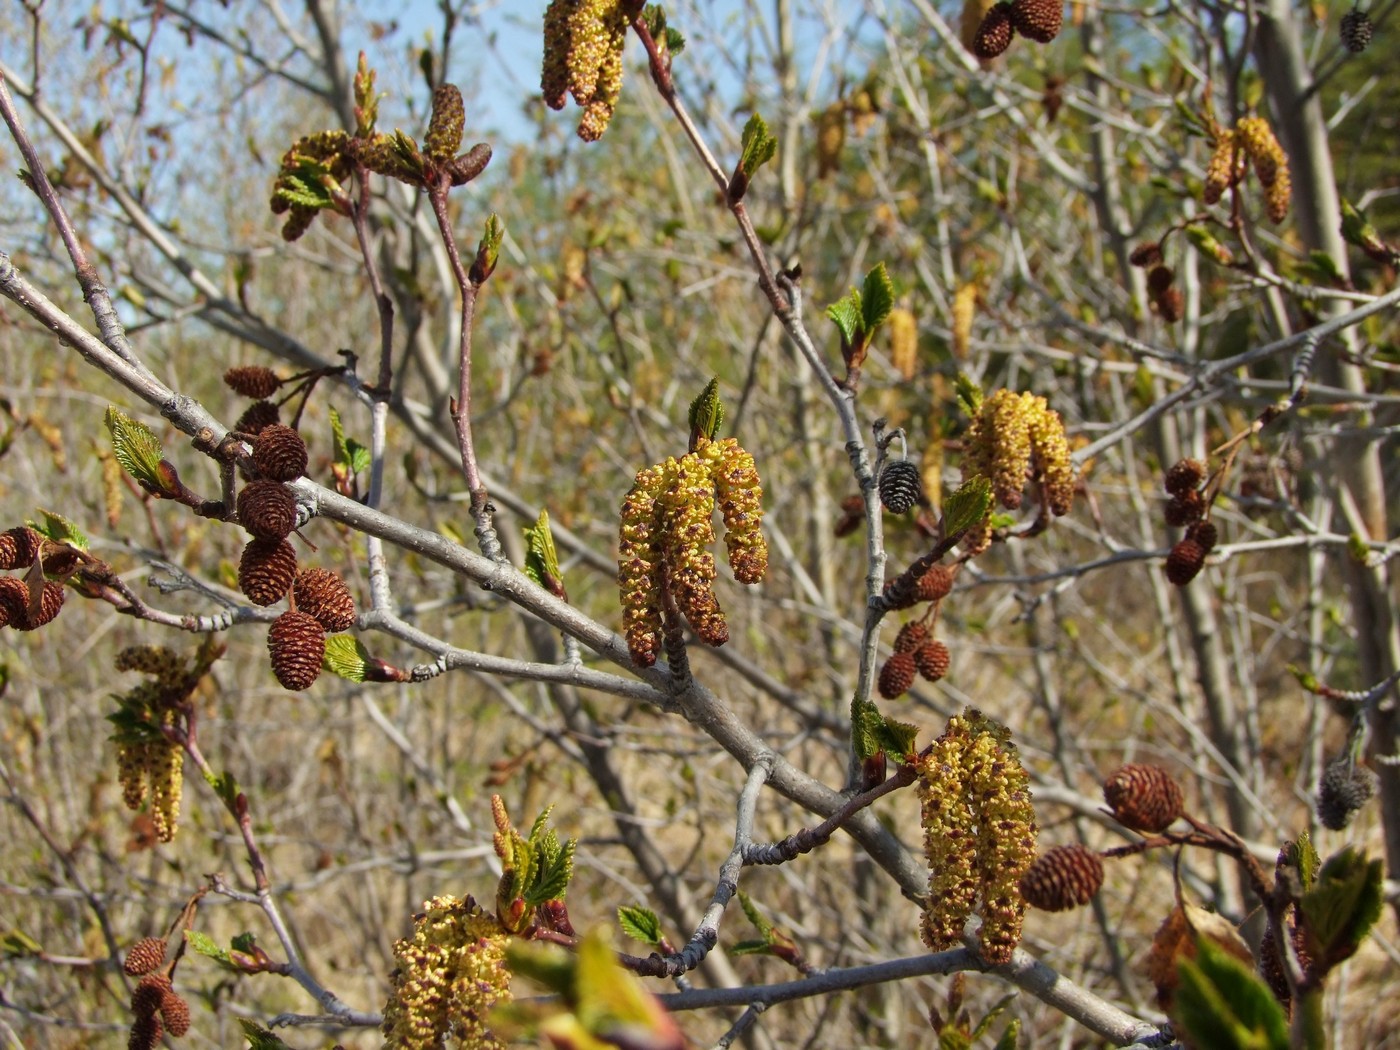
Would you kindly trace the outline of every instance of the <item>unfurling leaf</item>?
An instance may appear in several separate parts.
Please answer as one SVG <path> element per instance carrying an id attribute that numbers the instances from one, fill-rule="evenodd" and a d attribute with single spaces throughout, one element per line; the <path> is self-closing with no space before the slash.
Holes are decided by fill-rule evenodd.
<path id="1" fill-rule="evenodd" d="M 625 935 L 649 946 L 658 946 L 662 939 L 661 925 L 658 917 L 652 910 L 639 906 L 621 906 L 618 910 L 619 923 Z"/>
<path id="2" fill-rule="evenodd" d="M 851 717 L 852 729 L 852 743 L 857 757 L 863 761 L 881 752 L 881 732 L 884 720 L 875 704 L 868 700 L 862 702 L 857 698 L 853 700 Z"/>
<path id="3" fill-rule="evenodd" d="M 750 179 L 762 165 L 773 159 L 777 150 L 777 140 L 770 134 L 766 123 L 759 114 L 754 113 L 747 122 L 742 134 L 739 168 L 746 177 Z"/>
<path id="4" fill-rule="evenodd" d="M 538 585 L 563 600 L 567 600 L 547 512 L 542 509 L 536 523 L 524 530 L 527 546 L 524 572 Z"/>
<path id="5" fill-rule="evenodd" d="M 1314 886 L 1301 898 L 1300 909 L 1309 953 L 1320 972 L 1324 972 L 1351 957 L 1380 917 L 1384 898 L 1382 860 L 1367 860 L 1366 855 L 1351 846 L 1327 859 L 1318 874 Z"/>
<path id="6" fill-rule="evenodd" d="M 491 275 L 497 264 L 499 252 L 505 231 L 504 225 L 494 212 L 488 218 L 469 275 L 471 283 L 478 286 L 484 283 Z"/>
<path id="7" fill-rule="evenodd" d="M 104 422 L 111 436 L 114 455 L 117 461 L 130 476 L 149 491 L 159 492 L 164 491 L 160 465 L 163 458 L 163 450 L 157 437 L 145 424 L 126 415 L 113 407 L 109 407 L 106 412 Z"/>
<path id="8" fill-rule="evenodd" d="M 960 536 L 986 519 L 992 507 L 992 493 L 990 481 L 981 475 L 976 475 L 965 482 L 945 500 L 943 507 L 943 528 L 945 537 L 949 539 Z"/>
<path id="9" fill-rule="evenodd" d="M 1196 958 L 1178 961 L 1179 982 L 1171 1018 L 1194 1045 L 1219 1050 L 1289 1050 L 1288 1019 L 1267 986 L 1253 971 L 1251 966 L 1230 954 L 1209 938 L 1202 936 L 1196 940 Z"/>
<path id="10" fill-rule="evenodd" d="M 861 313 L 862 327 L 868 340 L 878 327 L 887 320 L 893 308 L 894 298 L 893 284 L 889 276 L 884 263 L 880 262 L 869 271 L 864 280 L 861 293 Z"/>
<path id="11" fill-rule="evenodd" d="M 863 335 L 861 294 L 852 288 L 847 295 L 827 307 L 826 316 L 839 328 L 845 348 L 856 345 Z"/>
<path id="12" fill-rule="evenodd" d="M 368 667 L 372 658 L 361 642 L 354 635 L 344 634 L 334 634 L 326 637 L 322 665 L 323 669 L 353 682 L 362 682 L 366 680 Z"/>
<path id="13" fill-rule="evenodd" d="M 237 1018 L 238 1022 L 242 1029 L 244 1036 L 249 1041 L 249 1050 L 290 1050 L 287 1044 L 271 1031 L 262 1027 L 255 1022 L 246 1018 Z"/>
<path id="14" fill-rule="evenodd" d="M 714 377 L 692 402 L 689 409 L 688 420 L 690 425 L 692 449 L 698 436 L 702 436 L 707 440 L 714 440 L 724 420 L 724 408 L 718 392 L 718 378 Z"/>
<path id="15" fill-rule="evenodd" d="M 199 954 L 215 960 L 228 967 L 233 968 L 228 951 L 204 933 L 191 929 L 186 929 L 183 934 L 189 947 Z"/>
<path id="16" fill-rule="evenodd" d="M 41 523 L 31 520 L 26 523 L 46 538 L 56 543 L 62 543 L 82 551 L 88 550 L 89 542 L 82 530 L 73 522 L 63 516 L 39 507 L 37 512 L 43 517 Z"/>

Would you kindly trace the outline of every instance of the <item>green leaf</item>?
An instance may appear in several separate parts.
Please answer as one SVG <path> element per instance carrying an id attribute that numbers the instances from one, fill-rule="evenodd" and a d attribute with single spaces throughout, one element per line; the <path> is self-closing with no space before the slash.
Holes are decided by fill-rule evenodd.
<path id="1" fill-rule="evenodd" d="M 777 149 L 777 140 L 770 134 L 766 123 L 759 114 L 754 113 L 747 122 L 742 134 L 739 168 L 745 176 L 751 179 L 759 167 L 773 159 Z"/>
<path id="2" fill-rule="evenodd" d="M 955 382 L 957 400 L 969 418 L 977 418 L 980 414 L 984 396 L 981 387 L 965 373 L 959 372 Z"/>
<path id="3" fill-rule="evenodd" d="M 855 346 L 863 334 L 861 296 L 857 290 L 851 289 L 847 295 L 827 307 L 826 315 L 838 328 L 846 346 Z"/>
<path id="4" fill-rule="evenodd" d="M 351 465 L 351 457 L 340 414 L 334 406 L 328 406 L 328 415 L 332 431 L 333 445 L 333 454 L 336 463 L 349 469 Z"/>
<path id="5" fill-rule="evenodd" d="M 537 906 L 551 900 L 564 900 L 573 871 L 573 859 L 577 844 L 577 839 L 570 839 L 559 849 L 555 838 L 556 847 L 549 851 L 549 856 L 543 857 L 535 875 L 534 884 L 524 898 L 529 905 Z"/>
<path id="6" fill-rule="evenodd" d="M 245 953 L 251 953 L 256 945 L 256 938 L 254 934 L 248 931 L 244 931 L 231 938 L 230 943 L 232 950 Z"/>
<path id="7" fill-rule="evenodd" d="M 686 38 L 677 30 L 668 26 L 665 32 L 667 49 L 672 56 L 678 55 L 685 49 L 686 43 Z"/>
<path id="8" fill-rule="evenodd" d="M 728 948 L 729 954 L 733 956 L 758 955 L 772 954 L 772 945 L 766 940 L 745 940 L 736 943 Z"/>
<path id="9" fill-rule="evenodd" d="M 749 894 L 741 890 L 737 894 L 742 909 L 750 922 L 759 932 L 763 937 L 766 943 L 771 940 L 773 926 L 766 918 L 754 903 Z"/>
<path id="10" fill-rule="evenodd" d="M 718 377 L 714 377 L 689 406 L 688 421 L 692 435 L 702 435 L 709 440 L 714 440 L 724 419 L 724 407 L 718 392 Z"/>
<path id="11" fill-rule="evenodd" d="M 271 1031 L 262 1027 L 255 1022 L 246 1018 L 237 1018 L 239 1024 L 243 1030 L 244 1036 L 248 1041 L 250 1050 L 290 1050 L 287 1044 Z"/>
<path id="12" fill-rule="evenodd" d="M 916 750 L 915 742 L 918 732 L 918 727 L 912 724 L 882 718 L 881 724 L 877 734 L 880 747 L 887 755 L 905 757 L 913 754 Z"/>
<path id="13" fill-rule="evenodd" d="M 659 945 L 662 939 L 662 933 L 659 918 L 652 910 L 638 906 L 621 906 L 618 910 L 619 923 L 625 935 L 632 939 L 653 947 Z"/>
<path id="14" fill-rule="evenodd" d="M 211 938 L 199 931 L 187 928 L 184 932 L 185 939 L 190 948 L 199 954 L 215 960 L 227 966 L 232 967 L 228 952 Z"/>
<path id="15" fill-rule="evenodd" d="M 1197 958 L 1178 961 L 1179 984 L 1172 1010 L 1172 1019 L 1194 1044 L 1214 1050 L 1289 1050 L 1288 1023 L 1282 1009 L 1266 985 L 1242 962 L 1221 949 L 1209 937 L 1197 937 Z"/>
<path id="16" fill-rule="evenodd" d="M 1016 1050 L 1019 1039 L 1019 1019 L 1013 1019 L 1008 1024 L 1001 1037 L 995 1045 L 994 1050 Z"/>
<path id="17" fill-rule="evenodd" d="M 338 676 L 354 682 L 364 682 L 367 675 L 367 667 L 371 658 L 369 653 L 360 641 L 351 634 L 335 634 L 326 636 L 322 667 L 326 670 Z"/>
<path id="18" fill-rule="evenodd" d="M 863 283 L 860 299 L 862 323 L 863 330 L 868 339 L 876 330 L 889 316 L 893 308 L 894 300 L 894 292 L 893 285 L 884 263 L 880 262 L 868 272 Z"/>
<path id="19" fill-rule="evenodd" d="M 1300 904 L 1309 953 L 1324 972 L 1353 955 L 1367 934 L 1380 918 L 1383 904 L 1383 866 L 1380 859 L 1368 861 L 1365 854 L 1350 846 L 1328 859 L 1318 874 L 1315 884 L 1303 897 Z"/>
<path id="20" fill-rule="evenodd" d="M 880 753 L 880 733 L 884 720 L 875 704 L 868 700 L 863 702 L 853 698 L 851 719 L 852 727 L 852 744 L 859 759 L 864 760 Z"/>
<path id="21" fill-rule="evenodd" d="M 482 238 L 479 242 L 475 259 L 471 266 L 470 279 L 473 284 L 480 285 L 488 279 L 496 266 L 505 231 L 505 227 L 497 214 L 492 213 L 485 222 Z"/>
<path id="22" fill-rule="evenodd" d="M 83 551 L 88 550 L 89 544 L 88 539 L 78 526 L 67 518 L 42 508 L 37 508 L 43 520 L 39 522 L 28 520 L 27 524 L 48 539 L 56 543 L 65 543 L 74 548 Z"/>
<path id="23" fill-rule="evenodd" d="M 361 473 L 369 469 L 372 461 L 370 450 L 365 446 L 353 439 L 348 439 L 347 444 L 349 455 L 349 466 L 352 473 Z"/>
<path id="24" fill-rule="evenodd" d="M 943 529 L 945 537 L 950 539 L 960 536 L 986 519 L 991 510 L 993 497 L 989 479 L 978 475 L 969 479 L 943 501 Z"/>
<path id="25" fill-rule="evenodd" d="M 527 545 L 524 571 L 536 584 L 556 595 L 560 595 L 563 590 L 562 576 L 546 510 L 541 510 L 535 525 L 523 529 Z"/>
<path id="26" fill-rule="evenodd" d="M 1290 849 L 1290 863 L 1294 863 L 1298 869 L 1304 891 L 1311 889 L 1315 882 L 1318 870 L 1321 865 L 1321 858 L 1311 840 L 1310 831 L 1302 831 Z"/>
<path id="27" fill-rule="evenodd" d="M 160 469 L 163 453 L 159 440 L 151 429 L 142 423 L 109 406 L 104 417 L 104 422 L 111 437 L 114 457 L 126 472 L 135 480 L 144 486 L 160 491 L 163 487 Z"/>

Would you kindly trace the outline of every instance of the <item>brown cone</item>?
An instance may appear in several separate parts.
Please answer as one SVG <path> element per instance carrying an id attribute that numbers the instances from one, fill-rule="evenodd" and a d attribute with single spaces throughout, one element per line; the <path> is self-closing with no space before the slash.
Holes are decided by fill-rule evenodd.
<path id="1" fill-rule="evenodd" d="M 147 937 L 139 940 L 129 949 L 123 967 L 128 976 L 139 977 L 151 973 L 164 962 L 167 944 L 162 938 Z"/>
<path id="2" fill-rule="evenodd" d="M 914 654 L 908 652 L 896 652 L 887 660 L 880 673 L 878 681 L 878 688 L 881 696 L 888 700 L 893 700 L 907 692 L 913 682 L 916 670 Z"/>
<path id="3" fill-rule="evenodd" d="M 928 632 L 925 625 L 917 621 L 913 621 L 903 625 L 897 635 L 893 644 L 894 653 L 911 653 L 918 649 L 928 638 Z"/>
<path id="4" fill-rule="evenodd" d="M 1063 18 L 1063 0 L 1012 0 L 1010 17 L 1015 30 L 1023 36 L 1041 43 L 1048 43 L 1057 36 L 1062 26 Z"/>
<path id="5" fill-rule="evenodd" d="M 1164 488 L 1169 494 L 1178 495 L 1198 489 L 1205 477 L 1205 467 L 1199 460 L 1184 458 L 1171 466 L 1164 477 Z"/>
<path id="6" fill-rule="evenodd" d="M 255 539 L 245 546 L 238 566 L 238 583 L 240 589 L 253 605 L 268 606 L 280 601 L 291 587 L 297 571 L 296 551 L 288 541 L 275 539 Z"/>
<path id="7" fill-rule="evenodd" d="M 1169 553 L 1165 565 L 1165 573 L 1169 581 L 1176 586 L 1186 586 L 1197 576 L 1203 567 L 1207 552 L 1195 539 L 1185 538 L 1176 544 Z"/>
<path id="8" fill-rule="evenodd" d="M 179 995 L 172 990 L 163 997 L 160 1007 L 160 1012 L 167 1030 L 172 1037 L 181 1037 L 189 1031 L 191 1020 L 191 1013 L 187 1002 Z"/>
<path id="9" fill-rule="evenodd" d="M 325 568 L 308 568 L 296 573 L 293 591 L 297 609 L 315 618 L 328 633 L 348 630 L 356 624 L 356 613 L 353 599 L 344 581 L 339 574 Z"/>
<path id="10" fill-rule="evenodd" d="M 294 480 L 305 473 L 308 460 L 307 448 L 304 441 L 295 429 L 274 422 L 263 428 L 254 439 L 252 457 L 255 470 L 263 477 L 274 481 L 285 482 Z"/>
<path id="11" fill-rule="evenodd" d="M 1204 511 L 1204 499 L 1200 492 L 1190 489 L 1174 495 L 1168 502 L 1164 512 L 1164 517 L 1167 524 L 1174 527 L 1186 526 L 1200 519 Z"/>
<path id="12" fill-rule="evenodd" d="M 296 518 L 296 504 L 293 492 L 280 482 L 268 480 L 254 480 L 245 485 L 238 495 L 236 505 L 239 521 L 250 534 L 259 539 L 283 540 L 294 530 Z"/>
<path id="13" fill-rule="evenodd" d="M 271 626 L 268 637 L 268 647 L 273 671 L 280 684 L 291 691 L 299 691 L 310 687 L 319 675 L 325 648 L 325 633 L 320 624 L 311 616 L 302 612 L 290 611 L 281 615 Z"/>
<path id="14" fill-rule="evenodd" d="M 230 368 L 224 373 L 223 380 L 234 392 L 249 398 L 261 400 L 271 397 L 280 386 L 280 378 L 271 369 L 260 366 L 240 366 Z"/>
<path id="15" fill-rule="evenodd" d="M 950 566 L 934 565 L 919 579 L 915 589 L 915 600 L 921 602 L 940 601 L 950 593 L 954 579 L 954 570 Z"/>
<path id="16" fill-rule="evenodd" d="M 1106 779 L 1103 786 L 1104 797 L 1117 820 L 1130 829 L 1154 834 L 1163 831 L 1183 813 L 1184 799 L 1180 786 L 1166 770 L 1158 766 L 1142 764 L 1129 764 L 1121 767 Z"/>
<path id="17" fill-rule="evenodd" d="M 242 434 L 255 436 L 268 426 L 277 423 L 280 418 L 280 412 L 277 405 L 270 401 L 262 400 L 254 403 L 246 409 L 236 422 L 233 429 Z"/>
<path id="18" fill-rule="evenodd" d="M 943 642 L 935 639 L 926 642 L 914 652 L 915 664 L 920 674 L 930 681 L 935 682 L 946 676 L 950 666 L 950 656 L 949 651 Z"/>
<path id="19" fill-rule="evenodd" d="M 999 2 L 992 6 L 979 25 L 974 38 L 973 53 L 980 59 L 989 60 L 997 57 L 1006 51 L 1012 41 L 1013 31 L 1010 2 Z"/>
<path id="20" fill-rule="evenodd" d="M 128 1040 L 128 1050 L 153 1050 L 160 1045 L 162 1037 L 164 1033 L 162 1021 L 155 1013 L 138 1015 L 131 1029 Z"/>
<path id="21" fill-rule="evenodd" d="M 18 629 L 23 629 L 18 625 L 28 622 L 28 610 L 29 594 L 27 585 L 19 577 L 5 576 L 0 578 L 0 627 L 13 624 Z"/>
<path id="22" fill-rule="evenodd" d="M 1216 525 L 1208 519 L 1192 523 L 1187 529 L 1185 538 L 1197 543 L 1207 554 L 1214 549 L 1218 540 L 1218 531 Z"/>
<path id="23" fill-rule="evenodd" d="M 1023 875 L 1019 883 L 1021 894 L 1031 906 L 1047 911 L 1064 911 L 1087 904 L 1100 889 L 1104 878 L 1104 868 L 1100 855 L 1080 844 L 1053 847 L 1041 855 Z"/>
<path id="24" fill-rule="evenodd" d="M 172 991 L 171 981 L 165 974 L 152 973 L 143 977 L 133 991 L 131 999 L 131 1009 L 138 1017 L 153 1016 L 158 1012 L 166 994 Z"/>
<path id="25" fill-rule="evenodd" d="M 0 570 L 25 569 L 31 566 L 42 542 L 42 537 L 34 530 L 25 526 L 19 526 L 0 533 Z"/>

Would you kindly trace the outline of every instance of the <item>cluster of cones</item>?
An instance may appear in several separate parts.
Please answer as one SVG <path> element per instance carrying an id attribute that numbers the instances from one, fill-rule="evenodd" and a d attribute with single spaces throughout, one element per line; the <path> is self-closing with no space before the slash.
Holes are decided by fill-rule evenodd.
<path id="1" fill-rule="evenodd" d="M 1186 586 L 1200 573 L 1207 556 L 1217 543 L 1219 530 L 1206 516 L 1209 508 L 1201 489 L 1206 473 L 1204 465 L 1195 459 L 1181 459 L 1169 469 L 1165 477 L 1164 488 L 1171 497 L 1166 507 L 1165 515 L 1168 526 L 1187 528 L 1185 536 L 1173 546 L 1166 561 L 1165 572 L 1169 581 L 1177 586 Z"/>
<path id="2" fill-rule="evenodd" d="M 972 49 L 978 59 L 989 60 L 1005 53 L 1015 35 L 1020 35 L 1041 43 L 1048 43 L 1058 35 L 1063 23 L 1063 0 L 1002 0 L 991 7 L 984 16 L 975 34 Z"/>
<path id="3" fill-rule="evenodd" d="M 171 973 L 174 967 L 165 965 L 167 945 L 163 938 L 147 937 L 136 942 L 128 952 L 123 968 L 129 976 L 141 978 L 131 996 L 131 1007 L 134 1018 L 128 1041 L 128 1050 L 155 1050 L 166 1034 L 176 1038 L 184 1036 L 190 1028 L 191 1016 L 189 1005 L 173 988 Z"/>
<path id="4" fill-rule="evenodd" d="M 17 576 L 0 576 L 0 628 L 9 626 L 21 631 L 32 631 L 52 621 L 58 614 L 64 603 L 65 593 L 64 584 L 37 576 L 30 580 Z M 0 570 L 31 570 L 37 560 L 42 559 L 43 572 L 67 571 L 75 564 L 72 550 L 50 543 L 53 550 L 47 555 L 44 551 L 45 540 L 37 531 L 26 526 L 17 526 L 0 534 Z M 63 565 L 55 564 L 62 559 Z"/>

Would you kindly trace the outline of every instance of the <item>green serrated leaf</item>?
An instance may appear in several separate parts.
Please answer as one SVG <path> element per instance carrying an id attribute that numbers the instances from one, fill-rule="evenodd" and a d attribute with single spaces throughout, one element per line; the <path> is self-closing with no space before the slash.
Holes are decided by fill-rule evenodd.
<path id="1" fill-rule="evenodd" d="M 701 393 L 689 405 L 688 419 L 692 435 L 702 435 L 708 440 L 714 440 L 723 422 L 724 416 L 724 407 L 719 394 L 719 377 L 713 377 Z"/>
<path id="2" fill-rule="evenodd" d="M 1365 854 L 1350 846 L 1328 859 L 1318 873 L 1315 884 L 1300 901 L 1304 929 L 1312 959 L 1324 972 L 1353 955 L 1381 915 L 1383 904 L 1383 865 L 1380 859 L 1368 861 Z"/>
<path id="3" fill-rule="evenodd" d="M 76 549 L 84 551 L 88 550 L 89 544 L 87 537 L 77 525 L 63 516 L 42 508 L 37 509 L 43 521 L 28 520 L 27 524 L 48 539 L 56 543 L 65 543 Z"/>
<path id="4" fill-rule="evenodd" d="M 863 283 L 860 299 L 862 326 L 867 338 L 871 337 L 879 326 L 889 317 L 894 305 L 894 288 L 884 263 L 880 262 L 867 273 Z"/>
<path id="5" fill-rule="evenodd" d="M 845 345 L 854 346 L 863 334 L 862 321 L 861 294 L 852 288 L 848 294 L 826 308 L 826 316 L 838 327 Z"/>
<path id="6" fill-rule="evenodd" d="M 230 943 L 232 950 L 247 953 L 251 953 L 256 945 L 256 937 L 252 932 L 244 931 L 232 937 Z"/>
<path id="7" fill-rule="evenodd" d="M 333 454 L 336 463 L 348 467 L 350 466 L 350 454 L 340 414 L 334 406 L 328 406 L 328 415 L 332 431 L 333 445 Z"/>
<path id="8" fill-rule="evenodd" d="M 862 761 L 880 753 L 880 730 L 884 721 L 875 704 L 868 700 L 863 702 L 853 698 L 851 719 L 852 727 L 852 743 L 857 757 Z"/>
<path id="9" fill-rule="evenodd" d="M 547 512 L 542 509 L 535 524 L 524 529 L 527 548 L 524 571 L 536 584 L 552 593 L 558 594 L 563 588 L 561 572 Z"/>
<path id="10" fill-rule="evenodd" d="M 632 939 L 651 946 L 658 946 L 663 938 L 659 918 L 652 910 L 639 906 L 621 906 L 618 910 L 619 923 L 625 935 Z"/>
<path id="11" fill-rule="evenodd" d="M 353 439 L 347 439 L 347 448 L 349 456 L 349 468 L 351 472 L 356 474 L 364 472 L 370 468 L 372 460 L 370 449 Z"/>
<path id="12" fill-rule="evenodd" d="M 686 39 L 682 33 L 675 29 L 668 26 L 665 31 L 666 41 L 668 51 L 673 56 L 679 55 L 685 48 L 686 44 Z"/>
<path id="13" fill-rule="evenodd" d="M 882 719 L 877 735 L 879 746 L 887 755 L 903 757 L 911 755 L 916 751 L 915 741 L 918 733 L 918 727 L 912 724 L 886 719 Z"/>
<path id="14" fill-rule="evenodd" d="M 231 967 L 228 951 L 211 938 L 199 931 L 187 928 L 184 932 L 185 939 L 190 948 L 199 954 Z"/>
<path id="15" fill-rule="evenodd" d="M 471 265 L 470 280 L 478 286 L 487 280 L 496 267 L 505 231 L 505 227 L 497 214 L 492 213 L 485 222 L 482 238 L 479 242 L 475 259 Z"/>
<path id="16" fill-rule="evenodd" d="M 744 175 L 751 179 L 759 167 L 773 159 L 777 149 L 777 140 L 770 134 L 766 123 L 759 114 L 754 113 L 747 122 L 743 131 L 741 141 L 741 156 L 739 166 Z"/>
<path id="17" fill-rule="evenodd" d="M 244 1037 L 249 1041 L 249 1050 L 290 1050 L 287 1044 L 271 1031 L 262 1027 L 255 1022 L 246 1018 L 236 1018 L 243 1031 Z"/>
<path id="18" fill-rule="evenodd" d="M 1321 858 L 1311 840 L 1310 832 L 1303 830 L 1290 850 L 1290 860 L 1298 869 L 1303 889 L 1307 891 L 1314 885 L 1321 862 Z"/>
<path id="19" fill-rule="evenodd" d="M 993 495 L 989 479 L 979 475 L 969 479 L 943 501 L 943 529 L 945 537 L 949 539 L 960 536 L 986 519 L 992 508 Z"/>
<path id="20" fill-rule="evenodd" d="M 551 851 L 552 855 L 542 861 L 530 892 L 525 898 L 529 905 L 538 906 L 547 901 L 565 899 L 567 890 L 573 871 L 573 859 L 577 844 L 577 839 L 570 839 L 561 847 Z"/>
<path id="21" fill-rule="evenodd" d="M 144 424 L 109 406 L 104 417 L 104 422 L 110 434 L 114 458 L 133 479 L 146 486 L 159 490 L 162 486 L 159 466 L 163 458 L 163 451 L 157 436 Z"/>
<path id="22" fill-rule="evenodd" d="M 1215 1050 L 1289 1050 L 1288 1023 L 1282 1009 L 1264 982 L 1240 960 L 1221 949 L 1209 937 L 1197 937 L 1197 954 L 1195 960 L 1183 958 L 1178 963 L 1179 984 L 1173 1005 L 1172 1018 L 1177 1027 L 1197 1045 Z"/>
<path id="23" fill-rule="evenodd" d="M 959 372 L 955 381 L 955 388 L 957 400 L 965 413 L 969 418 L 975 418 L 980 415 L 984 395 L 980 386 L 970 377 L 964 373 Z"/>
<path id="24" fill-rule="evenodd" d="M 370 654 L 355 636 L 347 634 L 335 634 L 326 636 L 322 665 L 324 669 L 338 676 L 354 682 L 365 682 Z"/>

